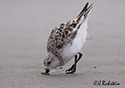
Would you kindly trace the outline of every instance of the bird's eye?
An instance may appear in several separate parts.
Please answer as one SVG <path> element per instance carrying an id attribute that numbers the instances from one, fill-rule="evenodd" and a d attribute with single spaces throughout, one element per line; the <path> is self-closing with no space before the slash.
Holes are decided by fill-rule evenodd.
<path id="1" fill-rule="evenodd" d="M 48 64 L 48 65 L 52 63 L 50 61 L 46 63 Z"/>

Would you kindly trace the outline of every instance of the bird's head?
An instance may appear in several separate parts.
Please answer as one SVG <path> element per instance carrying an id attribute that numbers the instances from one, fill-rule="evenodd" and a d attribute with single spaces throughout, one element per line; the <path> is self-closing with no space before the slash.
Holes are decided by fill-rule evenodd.
<path id="1" fill-rule="evenodd" d="M 55 69 L 55 68 L 60 66 L 61 65 L 59 60 L 56 56 L 51 53 L 48 53 L 48 54 L 45 58 L 43 62 L 46 68 L 47 69 L 52 70 L 50 69 Z"/>

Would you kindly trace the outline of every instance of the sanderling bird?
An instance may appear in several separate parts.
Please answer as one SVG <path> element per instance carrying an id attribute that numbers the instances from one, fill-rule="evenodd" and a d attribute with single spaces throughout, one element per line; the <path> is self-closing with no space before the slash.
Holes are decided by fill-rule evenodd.
<path id="1" fill-rule="evenodd" d="M 67 75 L 68 74 L 72 74 L 75 73 L 76 69 L 76 65 L 79 60 L 81 59 L 82 55 L 83 54 L 79 52 L 82 48 L 84 43 L 86 42 L 87 32 L 88 13 L 89 13 L 92 8 L 92 3 L 89 7 L 88 5 L 89 3 L 87 2 L 82 10 L 75 19 L 69 21 L 65 23 L 61 23 L 61 24 L 57 26 L 52 30 L 48 39 L 47 46 L 47 50 L 48 54 L 44 60 L 43 62 L 46 67 L 44 72 L 41 74 L 49 75 L 49 73 L 51 69 L 56 69 L 54 68 L 60 67 L 64 65 L 74 57 L 75 57 L 75 61 L 73 65 L 70 67 L 72 68 L 70 68 L 65 71 Z"/>

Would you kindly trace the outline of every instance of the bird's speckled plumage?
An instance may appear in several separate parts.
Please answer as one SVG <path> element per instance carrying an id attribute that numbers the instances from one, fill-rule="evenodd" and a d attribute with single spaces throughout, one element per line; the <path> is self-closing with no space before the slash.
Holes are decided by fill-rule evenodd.
<path id="1" fill-rule="evenodd" d="M 86 40 L 87 32 L 87 26 L 88 16 L 87 16 L 92 7 L 92 3 L 88 8 L 88 3 L 87 3 L 80 13 L 76 18 L 65 23 L 61 23 L 58 27 L 57 25 L 54 29 L 53 28 L 48 39 L 47 46 L 47 50 L 48 54 L 44 61 L 44 65 L 48 68 L 46 69 L 51 69 L 61 66 L 65 64 L 70 60 L 79 52 Z"/>

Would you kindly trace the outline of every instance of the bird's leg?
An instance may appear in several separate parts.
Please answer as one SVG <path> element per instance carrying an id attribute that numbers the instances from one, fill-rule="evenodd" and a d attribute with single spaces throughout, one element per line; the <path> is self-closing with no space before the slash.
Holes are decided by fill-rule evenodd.
<path id="1" fill-rule="evenodd" d="M 70 68 L 65 71 L 67 75 L 68 74 L 72 74 L 75 73 L 73 71 L 77 70 L 76 69 L 76 64 L 74 63 Z M 75 55 L 75 63 L 77 59 L 77 55 Z M 72 73 L 71 72 L 72 70 Z"/>
<path id="2" fill-rule="evenodd" d="M 76 65 L 79 60 L 81 59 L 82 55 L 81 53 L 77 53 L 79 54 L 79 58 L 77 60 L 77 55 L 75 55 L 75 61 L 73 65 L 71 66 L 72 67 L 66 70 L 66 74 L 71 74 L 75 73 L 76 69 Z"/>
<path id="3" fill-rule="evenodd" d="M 79 57 L 75 62 L 74 64 L 78 64 L 76 63 L 81 59 L 82 55 L 82 53 L 78 52 L 79 56 Z"/>

